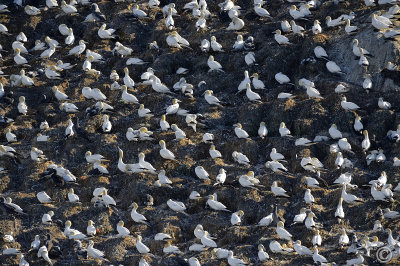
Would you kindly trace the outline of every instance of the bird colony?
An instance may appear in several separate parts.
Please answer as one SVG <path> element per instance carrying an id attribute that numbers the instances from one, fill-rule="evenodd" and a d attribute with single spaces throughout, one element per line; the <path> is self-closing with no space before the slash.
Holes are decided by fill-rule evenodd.
<path id="1" fill-rule="evenodd" d="M 81 0 L 10 0 L 0 2 L 0 218 L 1 250 L 0 261 L 2 265 L 232 265 L 375 265 L 400 257 L 399 220 L 400 115 L 398 42 L 400 10 L 397 0 L 318 1 L 274 0 L 177 1 Z"/>

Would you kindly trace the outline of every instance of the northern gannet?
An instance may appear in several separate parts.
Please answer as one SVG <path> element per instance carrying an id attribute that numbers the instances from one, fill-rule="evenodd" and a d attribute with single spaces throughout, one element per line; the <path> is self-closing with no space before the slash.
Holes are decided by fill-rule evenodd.
<path id="1" fill-rule="evenodd" d="M 80 40 L 78 45 L 72 48 L 68 53 L 68 55 L 78 55 L 82 54 L 85 50 L 86 49 L 86 45 L 84 40 Z"/>
<path id="2" fill-rule="evenodd" d="M 115 29 L 109 28 L 110 29 L 106 29 L 107 24 L 101 24 L 103 25 L 99 28 L 98 32 L 98 36 L 102 39 L 111 39 L 116 37 L 113 35 L 115 31 Z"/>
<path id="3" fill-rule="evenodd" d="M 74 193 L 74 189 L 72 188 L 70 188 L 68 193 L 67 195 L 69 202 L 79 202 L 79 196 Z"/>
<path id="4" fill-rule="evenodd" d="M 317 143 L 313 142 L 306 138 L 298 138 L 297 140 L 296 138 L 295 145 L 296 146 L 310 146 L 315 144 Z"/>
<path id="5" fill-rule="evenodd" d="M 244 130 L 243 129 L 241 123 L 238 123 L 233 125 L 234 127 L 234 131 L 235 133 L 238 138 L 244 138 L 248 139 L 249 137 L 248 133 Z"/>
<path id="6" fill-rule="evenodd" d="M 247 264 L 246 262 L 241 259 L 234 257 L 233 252 L 234 251 L 228 251 L 228 264 L 232 266 L 242 266 Z"/>
<path id="7" fill-rule="evenodd" d="M 211 44 L 210 43 L 207 39 L 203 39 L 200 44 L 201 51 L 206 52 L 208 52 L 210 49 Z"/>
<path id="8" fill-rule="evenodd" d="M 251 90 L 251 86 L 250 83 L 247 83 L 246 86 L 246 97 L 251 101 L 260 102 L 261 96 L 257 93 Z M 254 82 L 254 79 L 253 80 Z"/>
<path id="9" fill-rule="evenodd" d="M 369 62 L 366 56 L 365 57 L 364 49 L 362 48 L 359 49 L 360 51 L 359 65 L 366 66 L 370 65 L 369 64 Z"/>
<path id="10" fill-rule="evenodd" d="M 244 187 L 253 188 L 257 190 L 258 189 L 254 186 L 262 186 L 257 178 L 254 177 L 254 173 L 253 171 L 249 171 L 248 173 L 239 177 L 239 183 Z"/>
<path id="11" fill-rule="evenodd" d="M 346 233 L 346 231 L 343 227 L 341 230 L 341 234 L 339 238 L 339 245 L 343 246 L 349 244 L 349 238 Z"/>
<path id="12" fill-rule="evenodd" d="M 160 148 L 161 146 L 160 153 L 161 157 L 165 159 L 171 160 L 175 160 L 175 156 L 171 151 L 166 148 L 166 144 L 164 140 L 160 140 L 159 142 Z"/>
<path id="13" fill-rule="evenodd" d="M 326 68 L 327 68 L 329 72 L 334 73 L 343 74 L 343 72 L 342 72 L 340 67 L 333 61 L 328 61 L 326 64 Z"/>
<path id="14" fill-rule="evenodd" d="M 254 12 L 259 16 L 262 18 L 272 18 L 270 14 L 266 9 L 262 8 L 262 6 L 259 2 L 258 4 L 254 4 Z"/>
<path id="15" fill-rule="evenodd" d="M 270 213 L 270 214 L 266 216 L 261 219 L 260 220 L 258 224 L 258 226 L 268 226 L 272 223 L 274 218 L 273 217 L 273 213 Z"/>
<path id="16" fill-rule="evenodd" d="M 48 203 L 53 202 L 52 200 L 45 191 L 42 191 L 38 193 L 37 194 L 36 196 L 40 203 Z"/>
<path id="17" fill-rule="evenodd" d="M 248 71 L 246 71 L 248 70 L 244 71 L 244 76 L 245 76 L 243 80 L 241 82 L 238 87 L 238 90 L 239 92 L 246 89 L 248 83 L 252 83 L 251 82 Z"/>
<path id="18" fill-rule="evenodd" d="M 202 198 L 199 192 L 195 191 L 192 191 L 189 196 L 189 199 L 192 200 L 197 200 L 201 198 Z"/>
<path id="19" fill-rule="evenodd" d="M 224 52 L 223 48 L 222 50 L 222 45 L 216 41 L 216 37 L 215 36 L 211 36 L 211 39 L 210 46 L 213 51 L 220 52 Z"/>
<path id="20" fill-rule="evenodd" d="M 240 164 L 247 165 L 251 164 L 250 163 L 249 158 L 248 160 L 247 156 L 242 153 L 236 151 L 235 150 L 232 154 L 233 159 Z"/>
<path id="21" fill-rule="evenodd" d="M 8 29 L 5 25 L 0 23 L 0 33 L 2 33 L 8 35 Z"/>
<path id="22" fill-rule="evenodd" d="M 107 115 L 103 115 L 103 125 L 101 127 L 103 130 L 103 132 L 110 132 L 112 127 L 109 116 Z"/>
<path id="23" fill-rule="evenodd" d="M 347 138 L 342 138 L 338 140 L 338 145 L 340 149 L 340 150 L 347 151 L 351 152 L 351 145 L 348 141 Z"/>
<path id="24" fill-rule="evenodd" d="M 283 122 L 281 122 L 280 125 L 279 130 L 279 134 L 280 132 L 281 137 L 290 136 L 291 132 L 286 126 L 287 125 Z"/>
<path id="25" fill-rule="evenodd" d="M 8 197 L 4 199 L 3 200 L 4 205 L 5 205 L 10 208 L 15 212 L 17 213 L 26 215 L 26 213 L 24 213 L 22 208 L 18 205 L 12 202 L 12 199 L 9 197 Z"/>
<path id="26" fill-rule="evenodd" d="M 279 237 L 280 239 L 284 239 L 290 241 L 292 241 L 292 234 L 289 233 L 284 227 L 284 223 L 281 221 L 279 221 L 276 228 L 276 233 Z"/>
<path id="27" fill-rule="evenodd" d="M 336 124 L 332 124 L 328 131 L 328 132 L 333 139 L 340 139 L 342 138 L 342 134 L 337 128 Z"/>
<path id="28" fill-rule="evenodd" d="M 108 195 L 107 190 L 105 190 L 102 192 L 101 199 L 102 201 L 107 208 L 109 205 L 113 205 L 116 206 L 116 202 L 115 201 L 112 197 Z"/>
<path id="29" fill-rule="evenodd" d="M 289 8 L 289 13 L 293 19 L 300 19 L 305 17 L 306 15 L 302 10 L 296 9 L 298 8 L 294 5 L 291 5 L 290 10 Z"/>
<path id="30" fill-rule="evenodd" d="M 278 173 L 283 171 L 287 172 L 289 170 L 283 166 L 283 164 L 277 161 L 267 161 L 265 164 L 266 169 L 267 168 L 269 168 L 273 171 L 276 172 L 278 172 Z"/>
<path id="31" fill-rule="evenodd" d="M 168 207 L 172 210 L 178 212 L 179 212 L 186 215 L 187 216 L 189 216 L 190 215 L 185 212 L 186 208 L 186 205 L 185 207 L 184 203 L 178 201 L 174 201 L 171 199 L 170 198 L 167 202 Z"/>
<path id="32" fill-rule="evenodd" d="M 225 169 L 221 168 L 219 171 L 219 173 L 216 177 L 216 184 L 215 182 L 214 186 L 219 184 L 223 184 L 225 182 L 226 178 L 226 173 Z"/>
<path id="33" fill-rule="evenodd" d="M 316 247 L 314 247 L 314 252 L 312 256 L 313 259 L 315 263 L 327 263 L 327 259 L 323 256 L 318 253 L 318 248 Z"/>
<path id="34" fill-rule="evenodd" d="M 96 235 L 97 230 L 96 229 L 94 225 L 95 223 L 91 220 L 89 220 L 88 223 L 87 230 L 87 234 L 88 236 L 92 236 Z"/>
<path id="35" fill-rule="evenodd" d="M 275 195 L 273 196 L 282 197 L 290 197 L 286 192 L 286 190 L 278 186 L 277 180 L 276 182 L 275 180 L 272 184 L 271 188 L 271 192 Z"/>
<path id="36" fill-rule="evenodd" d="M 351 111 L 359 109 L 360 107 L 356 104 L 352 102 L 347 102 L 347 100 L 345 96 L 343 96 L 341 100 L 341 105 L 343 109 L 347 111 L 349 110 Z"/>
<path id="37" fill-rule="evenodd" d="M 45 213 L 42 217 L 42 223 L 45 224 L 51 224 L 52 222 L 52 216 L 54 216 L 54 212 L 52 211 L 47 212 L 49 213 Z"/>
<path id="38" fill-rule="evenodd" d="M 312 27 L 312 31 L 314 35 L 322 33 L 322 28 L 320 24 L 319 20 L 315 20 L 313 25 Z"/>
<path id="39" fill-rule="evenodd" d="M 353 126 L 356 132 L 362 132 L 362 131 L 364 127 L 361 121 L 361 117 L 357 115 L 355 115 L 354 126 Z"/>
<path id="40" fill-rule="evenodd" d="M 341 196 L 346 203 L 353 204 L 358 202 L 362 202 L 362 199 L 357 197 L 357 196 L 350 194 L 349 195 L 346 191 L 346 184 L 343 184 Z"/>
<path id="41" fill-rule="evenodd" d="M 306 208 L 301 208 L 300 211 L 300 213 L 296 215 L 295 216 L 293 220 L 293 224 L 302 223 L 304 223 L 305 220 L 307 215 L 306 210 Z"/>
<path id="42" fill-rule="evenodd" d="M 327 53 L 324 48 L 320 46 L 316 46 L 314 49 L 314 53 L 317 58 L 321 58 L 327 60 L 329 60 L 328 57 Z"/>
<path id="43" fill-rule="evenodd" d="M 237 31 L 242 29 L 245 25 L 244 21 L 241 19 L 237 17 L 233 17 L 232 20 L 229 25 L 226 29 L 227 30 L 232 30 Z"/>
<path id="44" fill-rule="evenodd" d="M 170 234 L 164 233 L 157 233 L 154 238 L 154 239 L 158 241 L 167 240 L 172 238 Z"/>
<path id="45" fill-rule="evenodd" d="M 215 241 L 210 238 L 207 231 L 204 231 L 204 232 L 200 239 L 202 244 L 207 247 L 216 248 L 217 248 L 217 245 Z"/>
<path id="46" fill-rule="evenodd" d="M 106 19 L 106 17 L 101 12 L 97 4 L 96 3 L 92 3 L 91 6 L 91 11 L 93 12 L 86 16 L 85 20 L 82 22 L 94 22 L 105 21 Z M 80 0 L 86 2 L 88 5 L 90 2 L 90 0 Z M 82 3 L 81 3 L 82 5 L 84 4 Z"/>
<path id="47" fill-rule="evenodd" d="M 386 101 L 384 101 L 382 97 L 379 97 L 378 102 L 378 107 L 381 109 L 386 109 L 386 110 L 391 108 L 392 107 L 390 103 Z"/>
<path id="48" fill-rule="evenodd" d="M 114 53 L 115 51 L 123 57 L 125 56 L 132 55 L 130 54 L 134 51 L 132 49 L 123 45 L 119 42 L 117 42 L 116 41 L 115 46 L 112 51 Z"/>
<path id="49" fill-rule="evenodd" d="M 344 158 L 343 157 L 342 152 L 338 152 L 337 155 L 335 162 L 335 164 L 337 167 L 337 169 L 340 169 L 342 166 L 344 162 Z"/>
<path id="50" fill-rule="evenodd" d="M 39 258 L 42 257 L 45 261 L 51 265 L 53 265 L 53 264 L 50 258 L 49 257 L 48 250 L 46 246 L 45 245 L 41 247 L 40 247 L 37 253 L 37 257 Z"/>
<path id="51" fill-rule="evenodd" d="M 214 60 L 214 57 L 211 55 L 210 55 L 207 61 L 207 65 L 208 65 L 210 69 L 209 68 L 209 72 L 214 70 L 224 72 L 222 69 L 222 67 L 220 63 Z"/>
<path id="52" fill-rule="evenodd" d="M 67 4 L 66 3 L 64 0 L 62 0 L 60 5 L 63 12 L 67 14 L 70 14 L 77 13 L 77 9 L 73 5 Z"/>
<path id="53" fill-rule="evenodd" d="M 306 204 L 311 204 L 315 202 L 315 198 L 314 197 L 311 193 L 311 190 L 310 189 L 306 189 L 304 197 L 304 202 L 305 200 Z"/>
<path id="54" fill-rule="evenodd" d="M 87 249 L 87 253 L 88 257 L 91 257 L 95 259 L 98 259 L 109 262 L 108 261 L 106 258 L 103 257 L 105 256 L 103 252 L 93 247 L 94 246 L 94 242 L 91 240 L 89 240 L 89 243 Z"/>
<path id="55" fill-rule="evenodd" d="M 142 60 L 143 59 L 136 58 L 130 58 L 126 61 L 126 65 L 142 65 L 147 63 L 149 63 Z"/>
<path id="56" fill-rule="evenodd" d="M 29 62 L 20 54 L 21 52 L 20 48 L 16 48 L 15 51 L 14 62 L 18 65 L 26 64 Z"/>
<path id="57" fill-rule="evenodd" d="M 312 188 L 318 188 L 319 186 L 319 182 L 314 178 L 307 176 L 303 177 L 302 180 L 306 182 L 307 187 Z"/>
<path id="58" fill-rule="evenodd" d="M 37 149 L 36 147 L 32 147 L 31 149 L 30 156 L 32 160 L 38 162 L 42 160 L 46 160 L 47 159 L 42 150 Z"/>
<path id="59" fill-rule="evenodd" d="M 285 158 L 284 157 L 282 154 L 277 152 L 276 148 L 272 148 L 272 149 L 269 155 L 272 161 L 280 161 L 280 160 L 284 161 Z"/>
<path id="60" fill-rule="evenodd" d="M 211 143 L 213 142 L 215 138 L 213 134 L 209 133 L 208 134 L 207 132 L 203 134 L 203 142 L 207 143 Z"/>
<path id="61" fill-rule="evenodd" d="M 151 81 L 152 89 L 155 91 L 161 93 L 171 93 L 171 92 L 168 87 L 159 80 L 156 76 L 152 75 L 151 75 L 149 79 L 150 83 Z"/>
<path id="62" fill-rule="evenodd" d="M 64 41 L 66 45 L 70 45 L 74 43 L 75 39 L 75 37 L 73 33 L 73 29 L 71 28 L 69 28 L 69 32 L 66 38 L 65 37 L 65 41 Z"/>
<path id="63" fill-rule="evenodd" d="M 333 19 L 329 16 L 328 15 L 325 19 L 326 21 L 326 25 L 329 27 L 334 27 L 345 24 L 345 21 L 344 21 L 342 16 L 339 17 L 335 19 Z"/>
<path id="64" fill-rule="evenodd" d="M 54 94 L 54 95 L 58 101 L 63 101 L 68 99 L 68 96 L 63 92 L 61 92 L 57 86 L 53 86 L 52 89 L 52 90 Z"/>
<path id="65" fill-rule="evenodd" d="M 393 23 L 388 18 L 381 16 L 377 16 L 376 14 L 372 14 L 372 21 L 371 19 L 372 26 L 379 30 L 386 29 L 388 29 Z"/>
<path id="66" fill-rule="evenodd" d="M 260 122 L 259 128 L 258 131 L 258 135 L 263 139 L 267 136 L 268 132 L 268 130 L 265 125 L 265 122 Z"/>
<path id="67" fill-rule="evenodd" d="M 350 23 L 350 19 L 346 19 L 345 22 L 346 23 L 345 30 L 347 34 L 351 34 L 355 32 L 358 28 L 357 26 L 351 26 Z"/>
<path id="68" fill-rule="evenodd" d="M 61 79 L 60 76 L 60 75 L 57 71 L 57 70 L 56 66 L 53 65 L 48 67 L 45 70 L 45 76 L 50 79 Z"/>
<path id="69" fill-rule="evenodd" d="M 31 16 L 33 16 L 40 15 L 41 11 L 36 7 L 28 5 L 27 4 L 24 8 L 25 13 Z"/>
<path id="70" fill-rule="evenodd" d="M 129 70 L 126 66 L 124 69 L 124 71 L 125 75 L 123 79 L 124 85 L 126 85 L 127 88 L 134 89 L 135 82 L 133 80 L 129 75 Z"/>
<path id="71" fill-rule="evenodd" d="M 238 34 L 235 42 L 232 48 L 235 50 L 241 50 L 245 47 L 244 46 L 243 36 L 239 34 L 239 36 Z"/>
<path id="72" fill-rule="evenodd" d="M 154 116 L 151 112 L 151 110 L 147 108 L 145 108 L 143 104 L 140 104 L 139 107 L 138 112 L 138 116 L 141 117 L 150 118 Z"/>
<path id="73" fill-rule="evenodd" d="M 322 242 L 322 239 L 319 233 L 319 232 L 318 228 L 316 231 L 315 229 L 314 235 L 312 239 L 312 244 L 315 246 L 321 246 Z"/>
<path id="74" fill-rule="evenodd" d="M 216 150 L 214 145 L 211 145 L 209 151 L 210 156 L 212 159 L 221 158 L 222 156 L 221 152 L 220 152 L 217 150 Z"/>
<path id="75" fill-rule="evenodd" d="M 174 29 L 174 21 L 172 13 L 173 13 L 171 6 L 168 11 L 168 13 L 164 21 L 166 28 L 170 30 Z"/>
<path id="76" fill-rule="evenodd" d="M 209 175 L 205 169 L 201 166 L 197 166 L 195 169 L 195 173 L 198 178 L 204 180 L 210 180 Z"/>
<path id="77" fill-rule="evenodd" d="M 17 141 L 17 138 L 15 134 L 13 132 L 12 134 L 11 128 L 7 128 L 6 131 L 6 138 L 8 143 L 15 142 Z"/>
<path id="78" fill-rule="evenodd" d="M 293 20 L 290 22 L 293 33 L 294 33 L 303 37 L 304 37 L 304 33 L 303 33 L 305 29 L 301 26 L 297 25 L 295 21 Z"/>
<path id="79" fill-rule="evenodd" d="M 221 103 L 219 99 L 213 95 L 213 91 L 211 90 L 206 90 L 204 94 L 204 97 L 208 104 L 213 105 L 223 106 L 219 103 Z"/>
<path id="80" fill-rule="evenodd" d="M 140 10 L 138 5 L 136 4 L 132 6 L 132 14 L 136 17 L 140 18 L 144 18 L 148 16 L 147 15 L 143 10 Z"/>
<path id="81" fill-rule="evenodd" d="M 190 45 L 188 41 L 184 38 L 179 35 L 178 32 L 174 31 L 167 36 L 166 41 L 168 45 L 169 46 L 173 48 L 177 48 L 179 49 L 183 47 L 190 48 L 189 45 Z"/>
<path id="82" fill-rule="evenodd" d="M 285 83 L 293 84 L 289 82 L 291 81 L 290 80 L 289 77 L 284 74 L 280 72 L 276 74 L 275 75 L 275 79 L 278 83 L 282 85 L 283 84 L 287 84 Z"/>
<path id="83" fill-rule="evenodd" d="M 2 254 L 5 255 L 16 255 L 20 253 L 20 250 L 15 248 L 10 248 L 6 245 L 3 246 Z"/>
<path id="84" fill-rule="evenodd" d="M 55 47 L 56 49 L 56 44 L 54 43 L 50 43 L 49 48 L 43 51 L 40 55 L 41 58 L 45 59 L 49 58 L 54 54 L 56 50 Z"/>
<path id="85" fill-rule="evenodd" d="M 75 133 L 73 129 L 74 124 L 73 123 L 71 119 L 68 120 L 68 125 L 65 130 L 64 137 L 67 138 L 72 137 Z"/>
<path id="86" fill-rule="evenodd" d="M 125 227 L 124 226 L 124 222 L 121 220 L 120 220 L 117 225 L 117 233 L 118 231 L 117 237 L 124 237 L 129 235 L 130 233 L 129 229 Z"/>
<path id="87" fill-rule="evenodd" d="M 18 47 L 20 53 L 28 53 L 28 50 L 25 48 L 23 43 L 19 41 L 15 41 L 12 43 L 12 47 L 15 52 Z"/>
<path id="88" fill-rule="evenodd" d="M 400 216 L 399 212 L 395 211 L 391 211 L 389 208 L 385 208 L 387 209 L 384 209 L 384 218 L 389 219 L 395 219 L 400 217 Z"/>
<path id="89" fill-rule="evenodd" d="M 300 240 L 297 240 L 294 244 L 293 246 L 295 251 L 296 251 L 298 255 L 303 256 L 303 255 L 312 256 L 313 254 L 313 252 L 308 248 L 302 245 Z"/>
<path id="90" fill-rule="evenodd" d="M 121 88 L 122 92 L 121 99 L 124 103 L 132 103 L 139 104 L 139 102 L 137 98 L 132 94 L 128 93 L 126 85 L 122 85 Z"/>
<path id="91" fill-rule="evenodd" d="M 282 35 L 281 33 L 281 29 L 280 31 L 279 29 L 273 32 L 274 34 L 275 32 L 274 37 L 275 41 L 279 44 L 281 45 L 285 45 L 292 44 L 287 37 Z"/>
<path id="92" fill-rule="evenodd" d="M 215 199 L 214 195 L 209 195 L 208 197 L 207 204 L 211 209 L 219 211 L 225 211 L 230 212 L 225 205 Z"/>
<path id="93" fill-rule="evenodd" d="M 168 243 L 164 246 L 163 251 L 166 254 L 174 253 L 172 254 L 182 254 L 182 253 L 177 246 L 170 244 L 172 243 Z"/>

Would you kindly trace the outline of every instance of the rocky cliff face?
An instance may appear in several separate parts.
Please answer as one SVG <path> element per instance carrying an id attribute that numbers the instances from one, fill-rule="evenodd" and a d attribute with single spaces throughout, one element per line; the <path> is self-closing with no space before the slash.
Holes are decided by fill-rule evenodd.
<path id="1" fill-rule="evenodd" d="M 177 50 L 168 48 L 165 40 L 167 32 L 159 9 L 148 10 L 145 2 L 138 2 L 151 18 L 138 20 L 130 16 L 131 3 L 97 2 L 107 19 L 107 27 L 117 29 L 118 41 L 133 49 L 133 56 L 150 63 L 139 66 L 129 66 L 131 77 L 139 84 L 141 73 L 151 66 L 159 78 L 170 88 L 181 77 L 175 73 L 179 67 L 189 68 L 186 81 L 196 86 L 193 99 L 180 95 L 157 94 L 149 86 L 137 85 L 136 98 L 155 114 L 155 119 L 138 118 L 137 106 L 121 103 L 121 91 L 111 91 L 109 75 L 114 68 L 122 78 L 126 59 L 111 55 L 116 40 L 100 40 L 96 33 L 100 24 L 82 22 L 90 10 L 89 6 L 79 7 L 79 15 L 70 16 L 62 15 L 60 9 L 50 9 L 37 16 L 27 16 L 22 9 L 10 6 L 11 13 L 0 14 L 0 23 L 7 25 L 11 36 L 1 35 L 0 43 L 6 51 L 0 64 L 5 75 L 18 74 L 21 67 L 14 64 L 11 44 L 22 30 L 28 37 L 27 47 L 34 47 L 34 40 L 49 36 L 64 44 L 64 37 L 58 33 L 58 25 L 63 23 L 73 28 L 77 43 L 81 39 L 88 42 L 87 47 L 105 57 L 105 63 L 93 63 L 93 67 L 102 73 L 98 78 L 85 74 L 80 70 L 85 57 L 67 56 L 69 48 L 58 48 L 51 60 L 41 60 L 36 51 L 26 56 L 30 65 L 26 70 L 36 72 L 35 87 L 10 87 L 7 76 L 0 77 L 7 93 L 13 91 L 14 104 L 0 100 L 0 114 L 15 119 L 11 126 L 19 141 L 11 144 L 23 157 L 20 165 L 2 157 L 0 163 L 8 172 L 0 175 L 0 193 L 10 197 L 28 213 L 29 217 L 7 215 L 0 218 L 0 233 L 13 233 L 17 242 L 9 245 L 27 251 L 35 234 L 41 235 L 43 242 L 46 234 L 58 241 L 64 255 L 52 258 L 59 265 L 95 264 L 78 256 L 72 242 L 62 234 L 64 221 L 71 220 L 74 228 L 85 233 L 88 219 L 95 221 L 98 233 L 95 239 L 95 247 L 105 252 L 106 257 L 114 264 L 137 265 L 141 257 L 135 249 L 136 235 L 140 234 L 156 258 L 145 256 L 152 265 L 186 265 L 182 258 L 197 257 L 203 265 L 226 265 L 226 260 L 218 260 L 208 251 L 191 253 L 187 248 L 196 241 L 192 231 L 199 223 L 215 237 L 219 247 L 233 250 L 235 255 L 258 266 L 257 245 L 262 244 L 267 247 L 270 241 L 276 239 L 275 224 L 267 228 L 255 226 L 259 220 L 273 211 L 275 204 L 288 230 L 307 247 L 311 247 L 313 232 L 300 225 L 290 226 L 293 218 L 305 204 L 303 199 L 305 188 L 301 178 L 311 174 L 300 167 L 300 159 L 307 156 L 317 157 L 326 167 L 321 176 L 327 182 L 311 192 L 317 200 L 312 209 L 322 227 L 320 231 L 323 241 L 320 253 L 339 264 L 349 258 L 344 249 L 338 249 L 338 236 L 342 227 L 361 236 L 370 236 L 379 208 L 398 210 L 398 202 L 382 203 L 374 201 L 366 184 L 385 170 L 388 174 L 388 183 L 396 185 L 399 180 L 398 170 L 392 166 L 392 158 L 399 155 L 399 145 L 385 138 L 387 130 L 394 129 L 399 121 L 398 72 L 386 72 L 385 67 L 388 62 L 398 63 L 398 42 L 385 40 L 370 25 L 373 11 L 386 10 L 389 6 L 365 7 L 362 1 L 349 1 L 335 5 L 328 0 L 313 12 L 313 19 L 297 22 L 307 30 L 304 38 L 288 33 L 292 45 L 280 46 L 274 41 L 272 32 L 280 27 L 280 20 L 290 19 L 287 2 L 272 0 L 266 6 L 274 19 L 260 20 L 253 11 L 251 1 L 235 1 L 244 9 L 241 16 L 247 25 L 239 32 L 229 32 L 225 30 L 230 20 L 220 13 L 216 1 L 208 1 L 208 7 L 213 16 L 207 23 L 209 31 L 196 31 L 194 17 L 189 13 L 181 12 L 185 2 L 177 0 L 176 7 L 180 15 L 174 19 L 177 31 L 190 42 L 192 49 Z M 364 203 L 344 206 L 346 217 L 339 223 L 334 214 L 342 188 L 331 184 L 343 171 L 335 168 L 335 155 L 330 154 L 329 147 L 334 141 L 323 142 L 306 148 L 294 146 L 295 138 L 325 135 L 333 122 L 352 145 L 354 153 L 344 153 L 353 163 L 353 182 L 360 187 L 352 193 L 364 199 Z M 340 82 L 350 89 L 345 96 L 362 108 L 357 112 L 374 140 L 371 149 L 382 148 L 389 161 L 367 165 L 361 147 L 362 138 L 353 128 L 354 114 L 340 108 L 340 95 L 333 91 Z M 201 114 L 203 124 L 195 133 L 180 116 L 168 116 L 169 124 L 175 123 L 187 133 L 188 139 L 176 141 L 173 131 L 159 132 L 158 119 L 175 96 L 182 100 L 182 108 Z M 118 147 L 124 149 L 124 162 L 137 162 L 139 152 L 143 152 L 157 170 L 164 169 L 173 182 L 173 188 L 152 186 L 157 176 L 149 174 L 123 174 L 117 169 Z M 85 100 L 80 91 L 84 86 L 101 89 L 116 111 L 110 115 L 113 128 L 110 134 L 101 133 L 102 115 L 88 117 L 83 110 L 95 104 L 94 100 Z M 31 161 L 29 153 L 32 146 L 42 149 L 49 160 L 65 167 L 78 177 L 78 184 L 59 187 L 50 179 L 41 179 L 40 174 L 50 165 L 50 161 L 38 163 Z M 351 11 L 356 13 L 354 24 L 360 28 L 355 35 L 347 35 L 342 27 L 328 29 L 323 22 L 323 33 L 313 37 L 311 29 L 314 18 L 322 22 L 327 14 L 334 18 Z M 243 78 L 244 70 L 259 74 L 267 89 L 260 92 L 262 103 L 249 103 L 244 92 L 237 94 L 237 87 Z M 212 211 L 204 206 L 206 199 L 188 200 L 189 195 L 194 189 L 204 196 L 217 193 L 219 199 L 230 211 L 244 210 L 241 226 L 230 226 L 230 213 Z M 215 35 L 224 48 L 225 53 L 211 53 L 223 65 L 224 73 L 208 72 L 207 59 L 210 54 L 199 51 L 200 41 Z M 254 36 L 256 65 L 248 67 L 244 60 L 245 52 L 234 52 L 231 48 L 239 33 L 245 37 Z M 93 175 L 84 155 L 87 150 L 101 154 L 110 160 L 108 167 L 110 175 Z M 273 146 L 286 157 L 289 174 L 277 174 L 263 167 Z M 330 58 L 342 68 L 344 75 L 333 75 L 326 70 L 325 60 L 312 60 L 305 64 L 304 60 L 313 56 L 313 48 L 318 45 L 325 47 Z M 52 96 L 51 88 L 54 84 L 63 90 L 81 112 L 69 115 L 59 110 L 59 104 Z M 117 208 L 93 207 L 91 201 L 93 189 L 104 186 L 117 201 Z M 40 69 L 59 60 L 78 65 L 71 70 L 62 72 L 62 80 L 48 80 Z M 214 179 L 221 167 L 229 173 L 224 186 L 213 186 L 213 182 L 203 183 L 195 176 L 194 168 L 201 164 Z M 185 255 L 163 255 L 161 242 L 153 240 L 157 232 L 174 234 L 173 242 Z M 154 141 L 128 142 L 124 134 L 129 126 L 137 130 L 144 125 L 154 132 Z M 264 265 L 289 264 L 313 264 L 312 258 L 293 255 L 273 254 L 267 249 L 273 260 Z M 359 66 L 351 50 L 351 43 L 355 37 L 362 46 L 373 54 L 368 69 Z M 88 134 L 89 141 L 79 136 L 64 140 L 63 135 L 69 118 L 79 118 L 81 128 Z M 304 89 L 296 85 L 301 77 L 313 80 L 324 99 L 308 99 Z M 252 169 L 263 186 L 258 190 L 242 188 L 237 178 Z M 213 160 L 208 156 L 209 145 L 201 141 L 204 132 L 214 133 L 216 147 L 223 155 L 222 159 Z M 139 203 L 139 210 L 149 221 L 150 225 L 135 224 L 130 217 L 131 202 Z M 189 217 L 172 212 L 165 204 L 169 198 L 186 203 Z M 178 160 L 171 162 L 160 159 L 158 142 L 163 138 Z M 288 199 L 275 199 L 269 189 L 273 181 L 278 181 L 292 196 Z M 223 107 L 209 106 L 202 96 L 206 89 L 212 89 L 217 97 L 227 104 Z M 50 141 L 46 143 L 36 142 L 39 125 L 43 120 L 48 120 Z M 231 153 L 236 150 L 246 154 L 251 162 L 251 167 L 240 166 L 232 160 Z M 236 138 L 231 126 L 239 121 L 251 137 L 250 141 Z M 116 234 L 116 225 L 121 219 L 133 235 L 125 238 L 107 237 Z M 16 107 L 19 96 L 25 96 L 29 110 L 26 116 L 19 115 Z M 47 226 L 41 225 L 41 216 L 50 210 L 55 212 L 53 219 L 62 222 Z M 273 77 L 278 72 L 286 73 L 296 86 L 278 84 Z M 49 204 L 38 204 L 36 193 L 45 190 L 55 202 Z M 277 129 L 283 120 L 292 132 L 293 138 L 281 138 Z M 362 87 L 363 74 L 371 74 L 374 87 L 368 94 Z M 83 204 L 67 203 L 67 191 L 72 186 Z M 377 108 L 378 97 L 385 97 L 394 107 L 390 111 Z M 258 125 L 264 120 L 269 131 L 267 139 L 257 137 Z M 39 265 L 43 261 L 32 252 L 24 257 L 33 265 Z M 3 266 L 17 263 L 16 257 L 0 256 Z M 297 97 L 288 100 L 276 99 L 280 92 L 291 92 Z M 383 227 L 395 230 L 398 226 L 397 221 L 382 220 Z M 156 40 L 160 47 L 159 51 L 148 50 L 148 44 Z M 154 197 L 154 205 L 146 206 L 147 195 Z M 40 6 L 43 2 L 26 0 L 26 4 Z M 6 144 L 4 126 L 1 130 L 1 143 Z M 207 85 L 199 89 L 196 85 L 203 79 Z M 386 233 L 378 233 L 379 239 L 386 239 Z M 377 263 L 372 257 L 365 260 L 371 264 Z M 44 94 L 50 100 L 42 102 Z M 170 1 L 162 1 L 162 7 Z"/>

